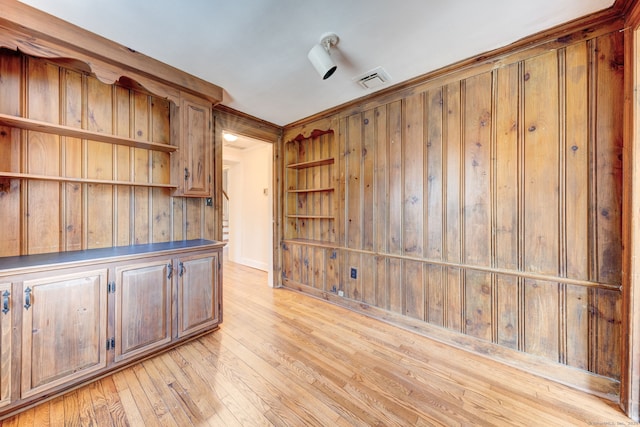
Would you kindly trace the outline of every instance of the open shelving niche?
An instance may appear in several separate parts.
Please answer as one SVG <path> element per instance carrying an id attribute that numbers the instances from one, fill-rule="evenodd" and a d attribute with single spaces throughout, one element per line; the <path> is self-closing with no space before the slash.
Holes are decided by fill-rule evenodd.
<path id="1" fill-rule="evenodd" d="M 335 159 L 334 134 L 333 130 L 315 130 L 308 136 L 299 135 L 285 144 L 285 162 L 286 220 L 285 240 L 292 240 L 325 243 L 335 242 L 335 173 L 334 169 Z"/>
<path id="2" fill-rule="evenodd" d="M 62 125 L 4 114 L 0 114 L 0 126 L 15 128 L 23 130 L 39 132 L 62 136 L 88 140 L 105 143 L 168 153 L 177 152 L 177 147 L 173 145 L 137 140 L 129 138 Z M 84 178 L 80 177 L 71 177 L 0 171 L 0 178 L 26 179 L 65 182 L 133 186 L 176 189 L 177 185 L 169 183 L 158 183 Z"/>

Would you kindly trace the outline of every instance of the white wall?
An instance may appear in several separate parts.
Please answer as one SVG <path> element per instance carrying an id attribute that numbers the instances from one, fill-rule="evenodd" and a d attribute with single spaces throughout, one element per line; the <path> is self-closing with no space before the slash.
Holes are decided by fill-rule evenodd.
<path id="1" fill-rule="evenodd" d="M 262 143 L 253 148 L 246 150 L 225 149 L 224 161 L 228 171 L 229 219 L 230 228 L 229 245 L 229 257 L 231 261 L 269 272 L 269 284 L 273 287 L 272 268 L 273 251 L 272 244 L 273 239 L 272 214 L 273 199 L 272 194 L 272 145 L 268 143 Z"/>

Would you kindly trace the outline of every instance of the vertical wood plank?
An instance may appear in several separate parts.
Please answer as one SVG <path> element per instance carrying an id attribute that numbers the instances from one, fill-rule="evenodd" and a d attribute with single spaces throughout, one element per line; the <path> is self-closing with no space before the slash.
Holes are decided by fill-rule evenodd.
<path id="1" fill-rule="evenodd" d="M 3 220 L 3 232 L 0 236 L 0 256 L 16 256 L 21 254 L 21 216 L 20 180 L 0 178 L 0 216 Z M 6 114 L 21 115 L 20 95 L 22 87 L 21 83 L 22 69 L 22 59 L 18 54 L 12 55 L 0 55 L 0 112 Z M 15 172 L 21 172 L 20 155 L 21 130 L 0 126 L 0 170 Z"/>
<path id="2" fill-rule="evenodd" d="M 116 186 L 114 190 L 114 203 L 116 207 L 115 222 L 115 233 L 114 240 L 118 246 L 127 245 L 133 243 L 133 237 L 131 233 L 132 207 L 133 188 L 122 186 Z M 129 90 L 121 87 L 115 87 L 114 133 L 119 136 L 130 137 L 131 107 Z M 131 156 L 132 151 L 129 147 L 123 146 L 115 146 L 114 164 L 115 169 L 114 174 L 117 180 L 129 181 L 133 179 L 132 173 Z"/>
<path id="3" fill-rule="evenodd" d="M 312 281 L 315 288 L 323 291 L 327 291 L 325 283 L 327 277 L 326 270 L 327 272 L 326 255 L 328 250 L 325 248 L 315 247 L 317 248 L 313 248 L 313 276 Z"/>
<path id="4" fill-rule="evenodd" d="M 374 199 L 374 162 L 376 155 L 375 150 L 376 146 L 375 142 L 377 137 L 376 116 L 376 111 L 372 109 L 364 112 L 363 117 L 363 138 L 361 151 L 362 163 L 361 177 L 362 195 L 362 249 L 370 251 L 374 250 L 374 214 L 375 210 Z"/>
<path id="5" fill-rule="evenodd" d="M 462 131 L 463 119 L 463 112 L 461 104 L 462 85 L 459 81 L 446 86 L 444 99 L 446 112 L 443 116 L 443 132 L 446 136 L 446 140 L 443 150 L 443 156 L 447 159 L 444 165 L 446 182 L 445 191 L 445 200 L 446 208 L 444 222 L 446 226 L 446 232 L 443 243 L 444 247 L 444 260 L 452 262 L 462 262 L 463 223 L 461 214 L 463 201 L 464 164 Z M 464 312 L 464 301 L 463 276 L 458 268 L 448 268 L 446 275 L 444 322 L 444 326 L 453 330 L 462 331 Z"/>
<path id="6" fill-rule="evenodd" d="M 362 136 L 363 119 L 361 114 L 349 116 L 347 124 L 346 153 L 345 159 L 346 163 L 347 184 L 346 189 L 346 247 L 354 249 L 362 249 L 362 195 L 361 190 Z"/>
<path id="7" fill-rule="evenodd" d="M 446 271 L 446 286 L 447 284 L 445 302 L 444 325 L 445 327 L 455 331 L 463 332 L 464 324 L 464 304 L 465 300 L 464 295 L 463 274 L 459 268 L 448 268 Z"/>
<path id="8" fill-rule="evenodd" d="M 466 334 L 489 341 L 492 341 L 492 316 L 491 309 L 492 305 L 491 284 L 491 274 L 471 270 L 467 270 L 464 274 L 465 289 L 464 294 L 464 299 L 465 321 L 464 330 Z"/>
<path id="9" fill-rule="evenodd" d="M 557 109 L 558 101 L 558 68 L 556 52 L 551 52 L 525 61 L 524 88 L 524 114 L 525 126 L 524 155 L 525 160 L 524 169 L 524 239 L 525 243 L 524 266 L 527 271 L 550 274 L 558 274 L 559 244 L 559 199 L 558 190 L 559 186 L 558 155 L 559 151 L 558 124 L 559 117 Z"/>
<path id="10" fill-rule="evenodd" d="M 491 259 L 491 218 L 490 155 L 491 133 L 492 120 L 491 113 L 492 109 L 491 96 L 492 78 L 490 73 L 484 73 L 465 80 L 464 117 L 464 212 L 464 261 L 469 264 L 490 265 Z"/>
<path id="11" fill-rule="evenodd" d="M 517 270 L 519 265 L 519 177 L 519 136 L 520 132 L 518 95 L 520 91 L 519 72 L 519 64 L 514 64 L 496 71 L 496 135 L 495 166 L 494 174 L 495 184 L 495 265 L 499 268 Z M 519 300 L 518 281 L 516 277 L 498 275 L 495 280 L 497 293 L 496 340 L 499 344 L 517 350 L 519 343 Z"/>
<path id="12" fill-rule="evenodd" d="M 170 190 L 158 188 L 151 189 L 152 203 L 153 233 L 151 241 L 155 242 L 165 242 L 171 240 L 171 203 Z M 154 142 L 167 144 L 170 142 L 169 113 L 169 101 L 156 98 L 151 99 L 151 140 Z M 151 154 L 151 179 L 153 183 L 170 183 L 170 158 L 167 153 L 154 151 Z M 213 227 L 213 218 L 211 215 L 205 223 Z M 209 238 L 214 239 L 212 230 L 209 230 Z M 204 212 L 209 213 L 214 210 L 210 208 Z"/>
<path id="13" fill-rule="evenodd" d="M 30 254 L 60 251 L 61 235 L 61 213 L 59 208 L 61 195 L 60 184 L 53 182 L 31 180 L 27 182 L 27 212 L 25 212 L 27 224 L 27 237 L 26 252 Z M 59 109 L 60 91 L 59 68 L 52 64 L 42 60 L 28 59 L 28 77 L 27 100 L 28 118 L 55 123 L 59 123 Z M 29 131 L 27 135 L 28 140 L 26 149 L 27 165 L 26 173 L 60 176 L 60 145 L 59 136 Z"/>
<path id="14" fill-rule="evenodd" d="M 424 93 L 412 95 L 404 99 L 403 111 L 404 119 L 404 128 L 402 158 L 403 184 L 403 201 L 402 206 L 403 211 L 402 222 L 403 254 L 411 256 L 423 256 L 424 230 L 424 195 L 423 191 L 424 167 L 424 124 L 425 116 Z"/>
<path id="15" fill-rule="evenodd" d="M 374 256 L 367 254 L 363 254 L 361 258 L 361 269 L 359 273 L 362 277 L 362 301 L 368 304 L 376 305 L 376 298 L 377 294 L 376 283 L 377 285 L 376 276 L 376 265 Z"/>
<path id="16" fill-rule="evenodd" d="M 498 303 L 497 312 L 497 335 L 496 339 L 497 343 L 509 348 L 518 349 L 519 341 L 518 330 L 519 332 L 518 309 L 518 282 L 517 277 L 511 276 L 499 275 L 496 277 L 497 299 Z"/>
<path id="17" fill-rule="evenodd" d="M 388 262 L 389 292 L 389 310 L 396 313 L 403 314 L 404 312 L 404 288 L 403 277 L 404 277 L 402 264 L 404 264 L 402 260 L 394 258 L 390 258 Z"/>
<path id="18" fill-rule="evenodd" d="M 608 283 L 621 283 L 622 269 L 622 210 L 622 135 L 623 103 L 619 100 L 623 99 L 623 72 L 624 66 L 623 33 L 617 32 L 597 38 L 597 63 L 596 98 L 598 102 L 595 131 L 596 197 L 597 254 L 597 280 Z"/>
<path id="19" fill-rule="evenodd" d="M 558 360 L 559 354 L 559 335 L 558 324 L 559 320 L 558 305 L 558 284 L 549 282 L 526 279 L 525 282 L 525 345 L 524 350 L 529 353 L 545 357 L 554 360 Z"/>
<path id="20" fill-rule="evenodd" d="M 589 151 L 588 141 L 589 127 L 584 125 L 589 121 L 589 105 L 587 80 L 588 76 L 588 54 L 586 42 L 568 46 L 566 50 L 566 76 L 565 80 L 567 105 L 565 122 L 566 130 L 566 148 L 565 152 L 566 172 L 566 271 L 568 277 L 585 280 L 589 278 L 589 242 L 587 238 L 589 231 Z"/>
<path id="21" fill-rule="evenodd" d="M 402 101 L 397 101 L 389 105 L 388 112 L 389 134 L 389 158 L 388 163 L 389 167 L 388 184 L 389 193 L 388 218 L 388 250 L 390 254 L 398 255 L 402 253 L 403 244 L 402 221 L 403 214 L 401 208 L 404 198 L 402 181 L 403 159 L 402 154 L 403 150 L 402 123 Z"/>
<path id="22" fill-rule="evenodd" d="M 566 329 L 567 350 L 566 359 L 566 364 L 581 369 L 588 369 L 590 353 L 589 346 L 589 319 L 590 315 L 589 302 L 589 292 L 588 288 L 577 286 L 567 286 L 566 297 L 567 314 Z"/>
<path id="23" fill-rule="evenodd" d="M 149 189 L 144 187 L 137 187 L 133 189 L 134 195 L 134 202 L 132 215 L 134 227 L 134 240 L 136 244 L 144 244 L 150 242 L 149 224 L 150 211 L 149 204 Z M 131 99 L 134 119 L 133 122 L 133 139 L 148 141 L 150 136 L 149 98 L 147 94 L 133 93 Z M 149 155 L 148 150 L 135 148 L 133 160 L 133 178 L 135 182 L 146 183 L 150 181 L 149 166 Z"/>
<path id="24" fill-rule="evenodd" d="M 203 203 L 201 198 L 186 198 L 185 203 L 186 210 L 185 214 L 186 232 L 186 239 L 197 239 L 201 238 L 202 226 L 202 215 Z"/>
<path id="25" fill-rule="evenodd" d="M 62 183 L 63 193 L 63 204 L 62 208 L 64 225 L 63 230 L 63 248 L 68 251 L 83 249 L 83 216 L 83 204 L 82 185 L 78 183 Z M 79 128 L 83 126 L 85 112 L 84 107 L 83 76 L 79 73 L 66 70 L 63 74 L 63 94 L 64 100 L 63 121 L 65 125 Z M 84 145 L 81 139 L 66 137 L 62 139 L 63 149 L 63 174 L 68 177 L 83 177 L 84 151 Z"/>
<path id="26" fill-rule="evenodd" d="M 109 185 L 89 184 L 87 188 L 87 248 L 96 248 L 113 246 L 113 192 L 113 186 Z M 104 133 L 112 133 L 113 113 L 112 88 L 90 76 L 87 80 L 87 126 L 89 130 Z M 87 178 L 108 180 L 113 178 L 113 145 L 100 142 L 87 141 Z"/>
<path id="27" fill-rule="evenodd" d="M 496 131 L 495 175 L 496 185 L 496 211 L 495 215 L 497 222 L 495 231 L 496 235 L 496 267 L 507 269 L 518 269 L 518 263 L 518 136 L 519 132 L 518 111 L 519 75 L 518 63 L 497 70 Z M 517 306 L 510 308 L 517 310 Z"/>
<path id="28" fill-rule="evenodd" d="M 360 301 L 362 298 L 362 273 L 361 262 L 362 255 L 358 253 L 349 252 L 345 255 L 346 263 L 344 270 L 344 285 L 345 297 Z M 357 273 L 356 278 L 351 277 L 351 268 L 355 268 Z"/>
<path id="29" fill-rule="evenodd" d="M 326 290 L 329 292 L 335 292 L 341 288 L 340 277 L 339 271 L 341 271 L 340 267 L 338 254 L 338 250 L 334 249 L 328 249 L 326 263 L 327 267 L 326 272 Z"/>
<path id="30" fill-rule="evenodd" d="M 444 88 L 439 88 L 427 92 L 427 137 L 425 159 L 425 199 L 426 203 L 424 224 L 426 229 L 425 256 L 429 259 L 442 260 L 444 255 L 445 214 L 446 208 L 444 193 L 444 161 L 443 122 Z M 443 269 L 438 266 L 426 266 L 425 270 L 426 294 L 426 320 L 430 323 L 442 326 L 444 322 L 444 300 Z"/>
<path id="31" fill-rule="evenodd" d="M 425 320 L 425 301 L 424 278 L 424 265 L 422 262 L 412 261 L 403 261 L 403 278 L 405 293 L 405 305 L 404 314 L 415 319 Z"/>
<path id="32" fill-rule="evenodd" d="M 388 250 L 388 239 L 387 235 L 389 216 L 389 191 L 388 187 L 389 179 L 389 146 L 390 142 L 388 128 L 388 121 L 387 106 L 376 108 L 375 113 L 376 138 L 374 147 L 375 151 L 374 174 L 374 207 L 373 211 L 374 219 L 374 250 L 385 254 Z"/>

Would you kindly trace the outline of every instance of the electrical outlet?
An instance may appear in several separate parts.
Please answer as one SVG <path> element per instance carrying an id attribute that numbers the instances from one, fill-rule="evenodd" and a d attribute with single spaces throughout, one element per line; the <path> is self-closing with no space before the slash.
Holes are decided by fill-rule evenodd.
<path id="1" fill-rule="evenodd" d="M 338 292 L 338 296 L 343 297 L 344 297 L 344 292 L 343 290 L 339 290 Z"/>
<path id="2" fill-rule="evenodd" d="M 350 277 L 353 279 L 357 279 L 357 269 L 352 267 L 351 266 L 350 273 Z"/>

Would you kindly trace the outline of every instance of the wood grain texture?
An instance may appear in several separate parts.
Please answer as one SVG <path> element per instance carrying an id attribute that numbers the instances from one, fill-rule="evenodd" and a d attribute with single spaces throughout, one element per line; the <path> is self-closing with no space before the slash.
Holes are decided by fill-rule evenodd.
<path id="1" fill-rule="evenodd" d="M 314 298 L 286 290 L 267 288 L 265 273 L 227 262 L 224 269 L 226 319 L 220 330 L 150 359 L 3 421 L 3 426 L 32 425 L 37 418 L 42 424 L 103 422 L 107 425 L 167 425 L 171 426 L 216 425 L 568 425 L 573 426 L 631 422 L 614 405 L 593 396 L 420 336 Z"/>
<path id="2" fill-rule="evenodd" d="M 601 33 L 542 52 L 536 49 L 490 70 L 466 71 L 458 81 L 452 75 L 442 86 L 434 82 L 391 98 L 336 112 L 330 119 L 339 122 L 339 160 L 333 165 L 340 180 L 336 239 L 340 281 L 335 290 L 345 290 L 344 305 L 380 308 L 404 316 L 408 324 L 417 318 L 430 326 L 438 326 L 556 363 L 619 380 L 623 355 L 622 340 L 622 163 L 623 34 L 617 32 Z M 323 247 L 324 243 L 298 241 L 289 233 L 283 271 L 291 263 L 294 274 L 286 277 L 286 285 L 314 292 L 319 289 L 294 271 L 305 263 L 301 255 L 307 245 Z M 285 130 L 285 136 L 328 123 L 328 118 Z M 322 204 L 310 197 L 300 204 L 307 211 Z M 329 298 L 339 297 L 332 287 L 325 289 Z M 351 278 L 351 267 L 358 269 L 357 279 Z"/>
<path id="3" fill-rule="evenodd" d="M 0 253 L 5 256 L 28 254 L 179 240 L 187 236 L 194 238 L 214 238 L 213 213 L 201 198 L 187 203 L 173 197 L 170 157 L 176 155 L 171 132 L 171 102 L 121 85 L 107 85 L 90 75 L 46 60 L 29 57 L 3 49 L 0 53 L 0 113 L 52 124 L 45 132 L 0 126 L 0 171 L 9 177 L 0 178 L 0 215 L 6 222 L 8 229 L 0 237 Z M 136 147 L 108 143 L 120 137 L 127 141 L 144 143 Z M 174 150 L 155 150 L 155 147 L 172 147 Z M 99 137 L 91 140 L 92 135 L 109 135 L 107 139 Z"/>

